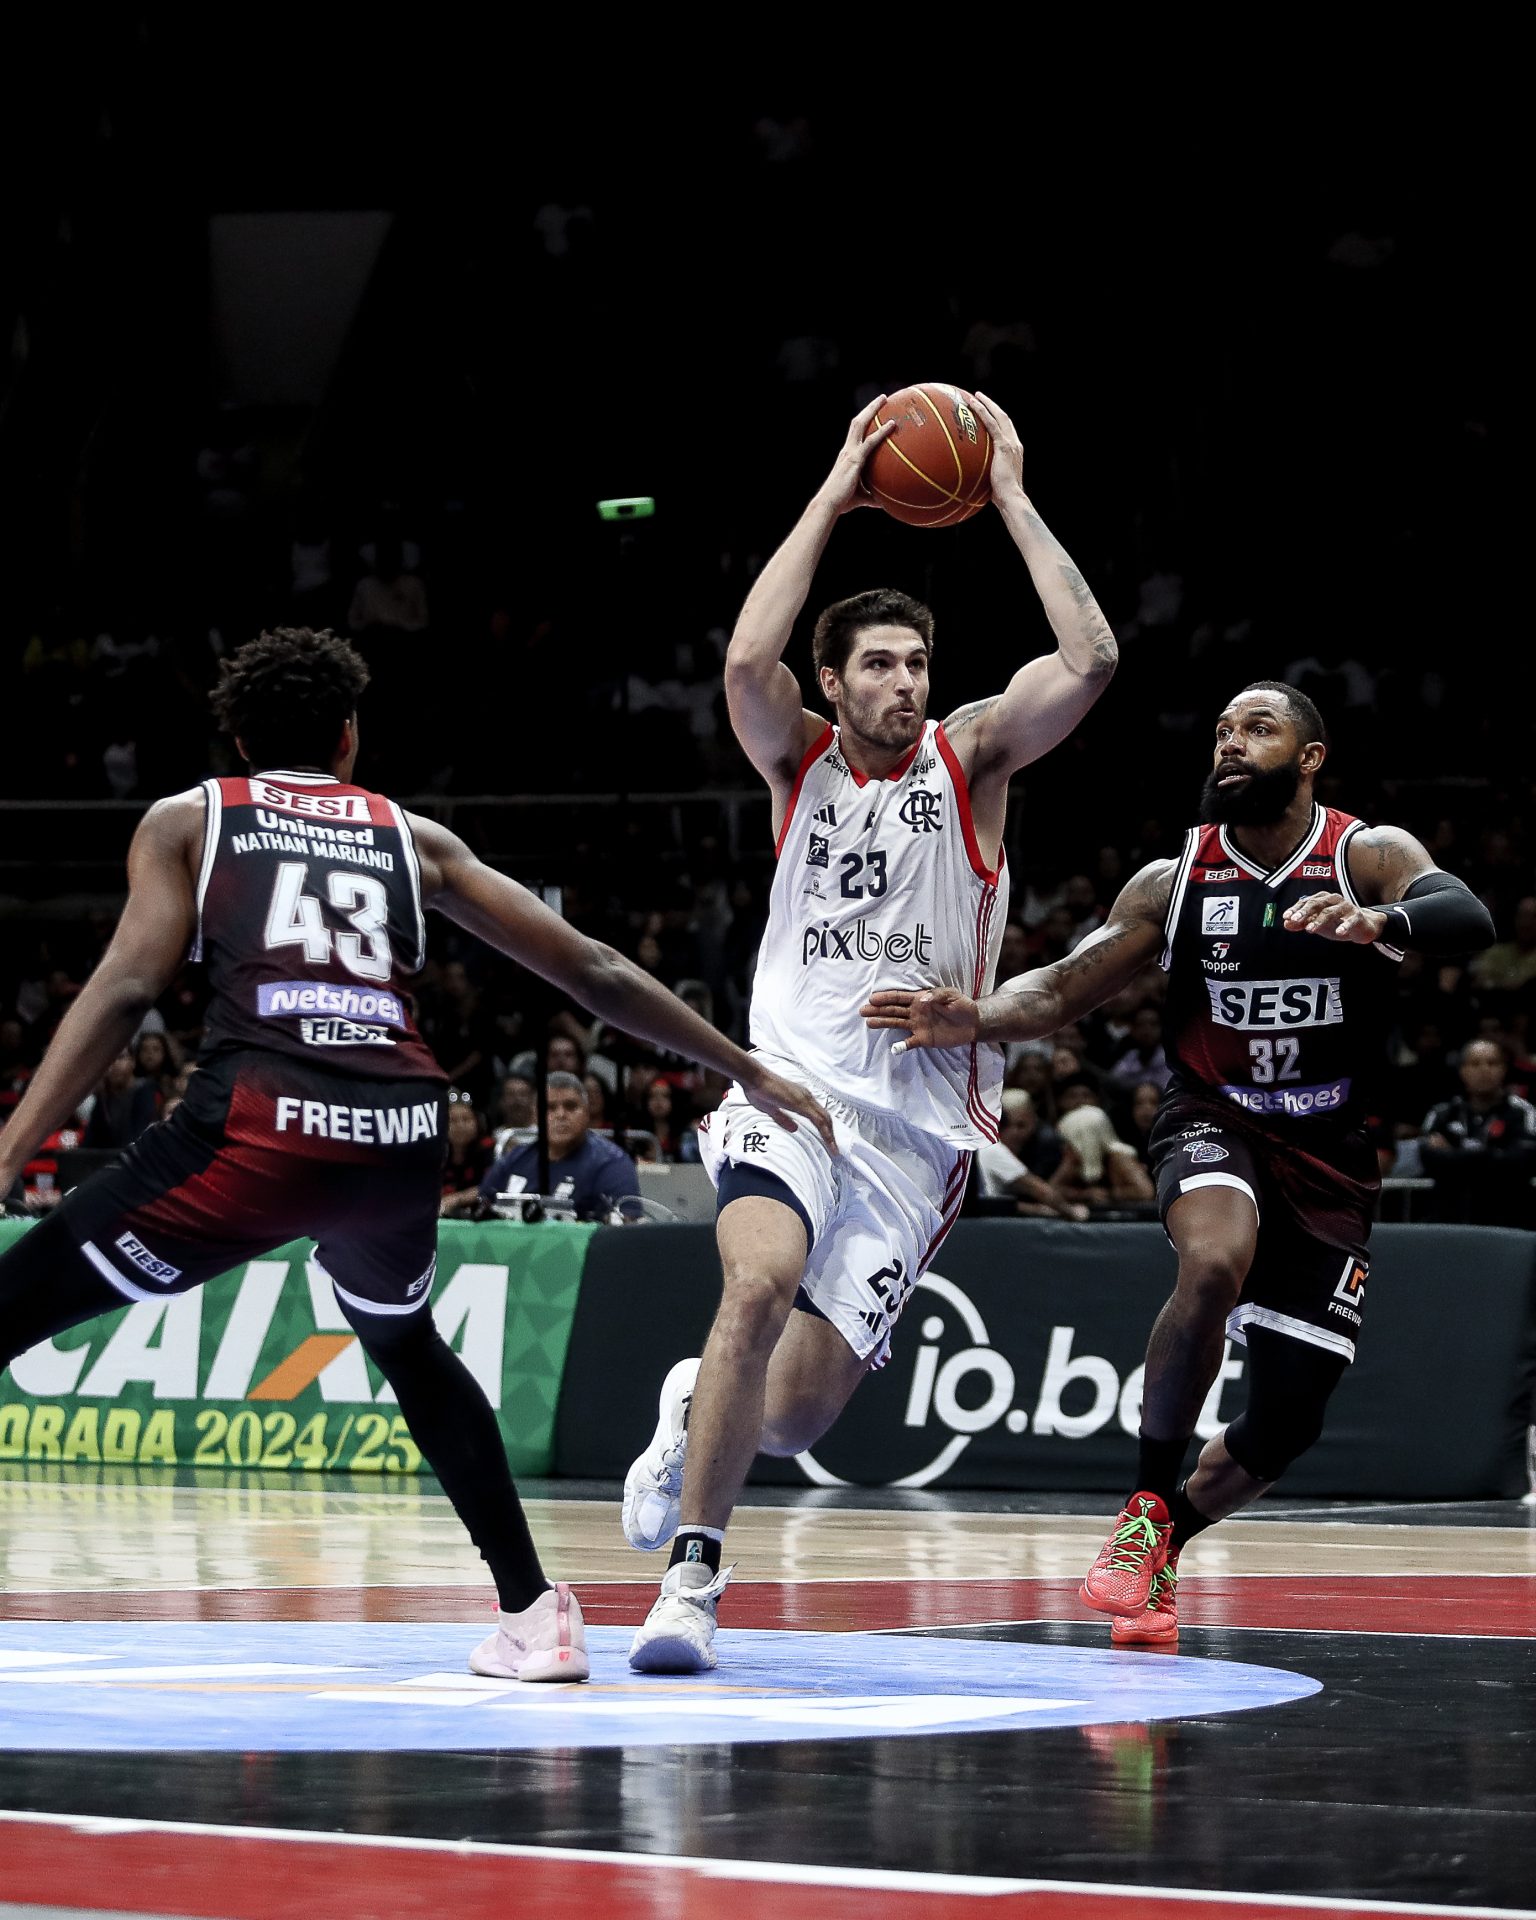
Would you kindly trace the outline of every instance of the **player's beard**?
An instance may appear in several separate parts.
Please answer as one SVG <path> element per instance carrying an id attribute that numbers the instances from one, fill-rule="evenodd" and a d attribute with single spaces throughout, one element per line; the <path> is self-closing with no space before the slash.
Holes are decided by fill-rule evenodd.
<path id="1" fill-rule="evenodd" d="M 1274 824 L 1282 818 L 1295 799 L 1301 780 L 1300 755 L 1293 760 L 1266 771 L 1250 771 L 1242 785 L 1229 789 L 1219 787 L 1217 781 L 1224 768 L 1214 768 L 1205 781 L 1201 798 L 1201 820 L 1206 823 L 1262 826 Z"/>
<path id="2" fill-rule="evenodd" d="M 921 733 L 924 720 L 924 709 L 919 705 L 914 717 L 886 712 L 882 715 L 880 705 L 872 702 L 867 705 L 850 700 L 845 694 L 840 706 L 839 719 L 841 726 L 862 741 L 885 751 L 900 752 L 913 745 Z"/>

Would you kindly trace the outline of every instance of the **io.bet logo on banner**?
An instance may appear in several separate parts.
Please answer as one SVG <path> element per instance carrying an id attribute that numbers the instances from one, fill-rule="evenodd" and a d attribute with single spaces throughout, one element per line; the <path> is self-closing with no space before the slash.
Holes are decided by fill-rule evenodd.
<path id="1" fill-rule="evenodd" d="M 932 1270 L 918 1281 L 893 1339 L 891 1362 L 860 1390 L 868 1417 L 881 1407 L 877 1441 L 883 1460 L 878 1479 L 861 1472 L 860 1483 L 919 1488 L 943 1480 L 976 1436 L 1000 1426 L 1007 1434 L 1076 1442 L 1097 1433 L 1113 1421 L 1130 1437 L 1138 1433 L 1144 1367 L 1138 1365 L 1123 1378 L 1110 1358 L 1074 1349 L 1078 1329 L 1069 1325 L 1051 1326 L 1037 1385 L 1032 1390 L 1023 1369 L 1037 1354 L 1008 1356 L 993 1346 L 982 1313 L 958 1285 Z M 1243 1374 L 1242 1358 L 1232 1358 L 1229 1342 L 1219 1374 L 1202 1409 L 1196 1432 L 1204 1440 L 1221 1431 L 1220 1398 L 1225 1386 Z M 830 1487 L 854 1484 L 826 1463 L 837 1458 L 836 1426 L 814 1452 L 797 1455 L 797 1464 L 812 1483 Z"/>

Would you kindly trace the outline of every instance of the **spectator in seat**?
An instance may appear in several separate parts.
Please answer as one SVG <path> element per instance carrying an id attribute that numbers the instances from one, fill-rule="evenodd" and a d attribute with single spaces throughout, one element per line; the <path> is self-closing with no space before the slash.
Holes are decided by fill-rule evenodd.
<path id="1" fill-rule="evenodd" d="M 23 1023 L 12 1014 L 0 1019 L 0 1125 L 4 1124 L 31 1078 L 32 1060 Z"/>
<path id="2" fill-rule="evenodd" d="M 1462 1051 L 1458 1069 L 1464 1092 L 1433 1107 L 1424 1120 L 1419 1142 L 1420 1164 L 1435 1184 L 1435 1212 L 1441 1220 L 1528 1227 L 1536 1224 L 1531 1181 L 1536 1172 L 1536 1106 L 1506 1090 L 1507 1061 L 1501 1046 L 1489 1040 L 1473 1040 Z"/>
<path id="3" fill-rule="evenodd" d="M 1155 1191 L 1148 1172 L 1140 1164 L 1133 1146 L 1119 1138 L 1107 1112 L 1092 1097 L 1082 1098 L 1087 1083 L 1079 1082 L 1067 1091 L 1073 1103 L 1064 1107 L 1058 1126 L 1064 1145 L 1062 1161 L 1052 1182 L 1066 1198 L 1081 1202 L 1091 1210 L 1155 1201 Z"/>
<path id="4" fill-rule="evenodd" d="M 681 1138 L 686 1118 L 682 1111 L 684 1104 L 677 1091 L 665 1076 L 657 1075 L 651 1081 L 646 1090 L 641 1119 L 641 1125 L 655 1136 L 657 1143 L 657 1159 L 674 1164 L 680 1158 Z"/>
<path id="5" fill-rule="evenodd" d="M 468 1092 L 477 1103 L 489 1093 L 493 1079 L 494 1023 L 463 963 L 454 959 L 442 966 L 437 989 L 422 1011 L 421 1029 L 451 1084 Z"/>
<path id="6" fill-rule="evenodd" d="M 403 544 L 394 536 L 384 536 L 373 542 L 373 558 L 369 571 L 357 579 L 346 620 L 352 634 L 365 639 L 373 634 L 413 634 L 422 632 L 430 625 L 427 600 L 421 578 L 405 569 Z"/>
<path id="7" fill-rule="evenodd" d="M 154 1085 L 136 1076 L 134 1055 L 125 1048 L 112 1062 L 97 1089 L 82 1144 L 89 1149 L 126 1148 L 157 1120 L 159 1107 Z"/>
<path id="8" fill-rule="evenodd" d="M 1148 1150 L 1150 1131 L 1161 1103 L 1163 1088 L 1155 1081 L 1143 1080 L 1133 1085 L 1125 1123 L 1119 1130 L 1127 1142 L 1135 1149 L 1138 1160 L 1144 1168 L 1148 1166 Z"/>
<path id="9" fill-rule="evenodd" d="M 140 1035 L 133 1053 L 136 1076 L 149 1083 L 155 1091 L 159 1113 L 164 1117 L 165 1103 L 175 1093 L 175 1083 L 182 1066 L 180 1055 L 174 1044 L 164 1032 L 146 1031 Z"/>
<path id="10" fill-rule="evenodd" d="M 1536 896 L 1525 896 L 1517 902 L 1512 916 L 1511 937 L 1486 948 L 1468 962 L 1468 970 L 1481 994 L 1514 995 L 1536 982 Z"/>
<path id="11" fill-rule="evenodd" d="M 493 1148 L 481 1116 L 468 1095 L 458 1089 L 450 1089 L 448 1094 L 447 1131 L 448 1147 L 442 1175 L 442 1195 L 445 1203 L 451 1195 L 466 1193 L 478 1198 L 479 1187 L 494 1162 Z"/>
<path id="12" fill-rule="evenodd" d="M 552 1071 L 546 1080 L 551 1199 L 580 1219 L 606 1220 L 621 1199 L 640 1196 L 639 1176 L 632 1156 L 590 1130 L 590 1117 L 584 1084 L 572 1074 Z M 480 1184 L 479 1198 L 489 1205 L 500 1193 L 537 1193 L 540 1175 L 537 1142 L 512 1146 L 497 1159 Z M 445 1205 L 445 1211 L 466 1212 L 473 1210 L 465 1195 L 454 1195 Z"/>
<path id="13" fill-rule="evenodd" d="M 1060 1145 L 1052 1129 L 1041 1127 L 1030 1095 L 1020 1088 L 1005 1088 L 1002 1097 L 1003 1114 L 998 1142 L 982 1145 L 976 1157 L 982 1197 L 990 1201 L 1012 1197 L 1016 1214 L 1028 1217 L 1053 1217 L 1085 1222 L 1089 1217 L 1088 1207 L 1061 1194 L 1042 1173 L 1032 1169 L 1029 1160 L 1050 1161 L 1046 1172 L 1053 1172 L 1061 1157 Z M 1050 1135 L 1050 1146 L 1043 1136 Z"/>
<path id="14" fill-rule="evenodd" d="M 528 1132 L 537 1126 L 536 1088 L 533 1080 L 522 1072 L 513 1072 L 504 1077 L 500 1085 L 495 1119 L 494 1152 L 498 1156 L 512 1144 L 522 1144 Z"/>
<path id="15" fill-rule="evenodd" d="M 1032 1046 L 1030 1050 L 1023 1052 L 1009 1069 L 1006 1085 L 1029 1092 L 1041 1125 L 1053 1126 L 1057 1112 L 1054 1080 L 1051 1069 L 1052 1056 L 1041 1052 Z"/>
<path id="16" fill-rule="evenodd" d="M 1155 1005 L 1143 1004 L 1133 1014 L 1128 1042 L 1109 1070 L 1110 1079 L 1123 1085 L 1150 1082 L 1161 1092 L 1166 1086 L 1172 1072 L 1164 1050 L 1161 1012 Z"/>

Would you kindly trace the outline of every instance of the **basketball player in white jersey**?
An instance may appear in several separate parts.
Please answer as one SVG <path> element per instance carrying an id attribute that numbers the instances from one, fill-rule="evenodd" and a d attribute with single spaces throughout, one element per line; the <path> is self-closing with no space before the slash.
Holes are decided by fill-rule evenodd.
<path id="1" fill-rule="evenodd" d="M 664 1382 L 658 1430 L 626 1481 L 622 1524 L 633 1546 L 674 1545 L 660 1597 L 634 1639 L 630 1664 L 641 1671 L 684 1672 L 712 1668 L 724 1530 L 755 1454 L 798 1455 L 825 1434 L 865 1373 L 884 1362 L 901 1307 L 960 1209 L 972 1151 L 997 1137 L 1003 1053 L 987 1046 L 894 1055 L 858 1014 L 871 989 L 898 984 L 990 984 L 1006 917 L 1002 843 L 1009 777 L 1065 739 L 1102 693 L 1116 667 L 1117 645 L 1090 589 L 1024 493 L 1020 438 L 1004 412 L 978 395 L 976 409 L 995 440 L 991 496 L 1022 556 L 1058 643 L 1056 652 L 1023 664 L 1002 694 L 960 709 L 939 726 L 927 719 L 933 616 L 921 603 L 891 589 L 863 593 L 826 609 L 812 642 L 820 690 L 836 723 L 808 710 L 782 655 L 837 519 L 870 501 L 863 465 L 890 427 L 864 437 L 882 399 L 855 416 L 831 473 L 749 592 L 729 647 L 724 680 L 734 731 L 771 791 L 778 863 L 754 986 L 750 1024 L 753 1053 L 814 1086 L 836 1124 L 836 1157 L 805 1130 L 789 1134 L 735 1086 L 702 1131 L 704 1161 L 716 1185 L 724 1293 L 702 1359 L 679 1362 Z"/>

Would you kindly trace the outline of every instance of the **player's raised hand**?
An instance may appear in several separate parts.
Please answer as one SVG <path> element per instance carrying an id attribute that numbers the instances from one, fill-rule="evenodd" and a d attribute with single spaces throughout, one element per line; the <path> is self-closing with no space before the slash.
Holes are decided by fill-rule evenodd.
<path id="1" fill-rule="evenodd" d="M 898 423 L 892 419 L 870 433 L 870 424 L 889 396 L 881 394 L 854 416 L 832 471 L 823 487 L 823 493 L 840 514 L 862 507 L 872 507 L 877 504 L 864 483 L 864 466 L 873 451 L 897 430 Z"/>
<path id="2" fill-rule="evenodd" d="M 1020 435 L 1009 415 L 995 402 L 978 392 L 974 396 L 977 411 L 992 438 L 994 449 L 990 474 L 991 496 L 995 503 L 1001 495 L 1021 496 L 1023 492 L 1023 464 L 1024 452 Z"/>
<path id="3" fill-rule="evenodd" d="M 976 1000 L 952 988 L 928 989 L 885 989 L 875 991 L 859 1011 L 871 1028 L 902 1030 L 907 1036 L 891 1048 L 895 1056 L 919 1047 L 952 1048 L 969 1044 L 977 1038 L 979 1019 Z"/>
<path id="4" fill-rule="evenodd" d="M 1386 915 L 1373 909 L 1356 905 L 1337 893 L 1320 892 L 1308 896 L 1287 909 L 1283 917 L 1283 924 L 1288 931 L 1312 933 L 1324 938 L 1344 943 L 1365 945 L 1375 943 L 1388 923 Z"/>
<path id="5" fill-rule="evenodd" d="M 790 1132 L 798 1131 L 795 1114 L 810 1122 L 816 1129 L 830 1153 L 835 1156 L 839 1152 L 832 1120 L 825 1110 L 804 1087 L 764 1068 L 750 1077 L 742 1076 L 740 1083 L 752 1104 Z"/>

